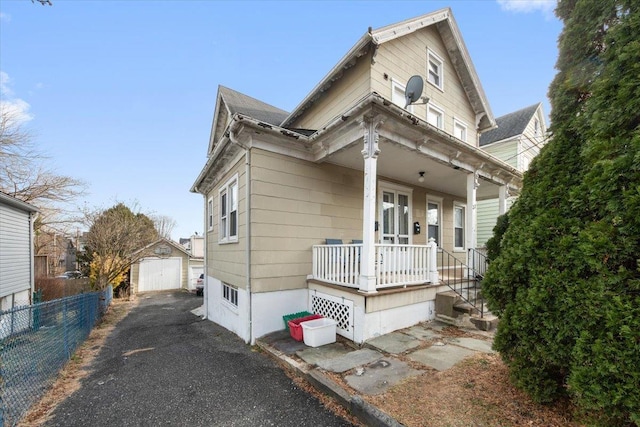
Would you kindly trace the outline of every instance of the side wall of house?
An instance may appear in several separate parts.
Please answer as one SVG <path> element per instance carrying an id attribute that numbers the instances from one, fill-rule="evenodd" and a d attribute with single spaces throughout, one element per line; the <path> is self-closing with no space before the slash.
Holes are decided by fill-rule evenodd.
<path id="1" fill-rule="evenodd" d="M 371 89 L 370 80 L 370 55 L 368 54 L 359 58 L 353 67 L 343 71 L 342 77 L 334 82 L 330 88 L 308 109 L 304 113 L 301 117 L 297 118 L 295 122 L 290 126 L 296 128 L 315 129 L 320 129 L 325 126 L 333 119 L 342 114 L 350 107 L 370 93 Z"/>
<path id="2" fill-rule="evenodd" d="M 519 146 L 517 137 L 516 138 L 502 142 L 498 142 L 487 145 L 481 148 L 485 151 L 501 160 L 515 168 L 518 168 L 518 146 Z"/>
<path id="3" fill-rule="evenodd" d="M 430 103 L 444 111 L 443 131 L 453 135 L 454 118 L 466 125 L 467 129 L 467 135 L 466 142 L 473 146 L 477 146 L 477 132 L 475 126 L 475 115 L 453 65 L 448 55 L 447 50 L 435 26 L 431 26 L 406 36 L 392 40 L 383 44 L 378 48 L 371 74 L 372 84 L 372 90 L 391 100 L 392 96 L 392 79 L 404 86 L 412 75 L 420 75 L 424 81 L 423 95 L 430 99 Z M 443 91 L 427 81 L 427 53 L 428 49 L 442 59 L 444 68 L 443 83 Z M 427 105 L 414 105 L 414 114 L 422 120 L 427 120 Z"/>
<path id="4" fill-rule="evenodd" d="M 12 306 L 15 302 L 29 304 L 30 297 L 29 292 L 32 286 L 32 260 L 33 254 L 31 242 L 31 232 L 30 213 L 5 204 L 0 204 L 0 276 L 2 282 L 0 288 L 0 298 L 10 297 Z M 24 298 L 25 292 L 27 297 L 26 301 L 17 301 Z M 4 301 L 1 305 L 5 306 L 9 303 Z"/>
<path id="5" fill-rule="evenodd" d="M 206 200 L 211 199 L 213 206 L 213 226 L 204 230 L 207 235 L 207 275 L 218 279 L 234 287 L 242 289 L 246 288 L 246 246 L 247 242 L 246 235 L 246 175 L 245 158 L 243 154 L 230 163 L 230 167 L 221 178 L 218 184 L 207 195 Z M 237 241 L 222 244 L 219 239 L 220 235 L 220 189 L 231 180 L 237 177 L 238 181 L 238 237 Z"/>
<path id="6" fill-rule="evenodd" d="M 486 242 L 493 236 L 493 229 L 496 224 L 499 211 L 498 199 L 488 199 L 488 200 L 477 201 L 477 247 L 482 247 L 486 246 Z M 516 201 L 516 197 L 511 197 L 507 199 L 507 211 L 512 205 Z"/>
<path id="7" fill-rule="evenodd" d="M 254 149 L 252 153 L 252 211 L 251 218 L 252 238 L 252 292 L 265 292 L 306 288 L 306 276 L 312 272 L 312 245 L 324 244 L 326 238 L 340 238 L 345 243 L 350 243 L 352 239 L 362 239 L 362 207 L 363 177 L 362 172 L 327 164 L 316 164 L 281 155 Z"/>
<path id="8" fill-rule="evenodd" d="M 247 257 L 247 202 L 246 155 L 243 153 L 228 161 L 228 167 L 222 174 L 217 184 L 205 197 L 205 208 L 206 258 L 204 299 L 207 318 L 235 333 L 246 342 L 250 342 L 250 313 L 251 297 L 247 289 L 246 261 Z M 220 189 L 232 180 L 238 178 L 238 237 L 237 241 L 226 243 L 220 242 Z M 210 199 L 212 203 L 212 212 L 213 216 L 212 227 L 207 226 L 207 206 Z M 232 301 L 224 298 L 226 292 L 229 297 Z"/>

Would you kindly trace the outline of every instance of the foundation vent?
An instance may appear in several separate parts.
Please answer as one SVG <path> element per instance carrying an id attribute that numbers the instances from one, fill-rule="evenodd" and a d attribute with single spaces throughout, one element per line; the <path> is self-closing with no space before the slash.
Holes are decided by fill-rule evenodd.
<path id="1" fill-rule="evenodd" d="M 353 301 L 347 299 L 326 294 L 312 290 L 310 291 L 311 311 L 312 312 L 337 321 L 337 333 L 352 340 L 354 339 L 353 317 Z"/>

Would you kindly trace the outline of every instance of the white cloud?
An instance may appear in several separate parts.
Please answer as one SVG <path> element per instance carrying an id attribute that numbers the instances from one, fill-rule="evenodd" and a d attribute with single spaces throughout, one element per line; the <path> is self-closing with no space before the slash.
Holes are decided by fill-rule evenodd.
<path id="1" fill-rule="evenodd" d="M 4 71 L 0 71 L 0 108 L 2 112 L 8 114 L 9 117 L 18 124 L 21 124 L 29 121 L 33 119 L 33 115 L 29 112 L 30 106 L 27 102 L 14 96 L 14 93 L 11 87 L 11 80 L 8 74 Z"/>
<path id="2" fill-rule="evenodd" d="M 0 13 L 0 22 L 7 22 L 7 23 L 11 21 L 11 16 L 8 14 L 1 12 Z"/>
<path id="3" fill-rule="evenodd" d="M 539 11 L 543 12 L 546 15 L 552 15 L 557 4 L 556 0 L 496 0 L 503 10 L 519 13 L 527 13 Z"/>
<path id="4" fill-rule="evenodd" d="M 0 96 L 5 97 L 9 97 L 13 96 L 13 93 L 9 86 L 10 82 L 10 79 L 7 73 L 3 71 L 0 71 Z"/>

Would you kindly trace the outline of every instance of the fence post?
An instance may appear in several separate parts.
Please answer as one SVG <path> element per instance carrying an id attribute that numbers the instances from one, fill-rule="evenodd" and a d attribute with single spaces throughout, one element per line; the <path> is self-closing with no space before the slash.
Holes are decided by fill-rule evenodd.
<path id="1" fill-rule="evenodd" d="M 63 300 L 63 334 L 64 348 L 67 359 L 71 357 L 69 349 L 68 335 L 67 316 L 67 302 L 68 298 L 65 297 Z"/>

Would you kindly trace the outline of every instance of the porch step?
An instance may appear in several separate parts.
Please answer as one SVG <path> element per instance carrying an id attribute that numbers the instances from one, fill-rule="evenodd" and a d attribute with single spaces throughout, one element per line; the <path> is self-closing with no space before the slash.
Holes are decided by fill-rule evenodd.
<path id="1" fill-rule="evenodd" d="M 436 318 L 444 322 L 458 326 L 474 327 L 480 330 L 489 331 L 495 328 L 498 322 L 498 318 L 494 316 L 485 308 L 482 301 L 484 315 L 481 319 L 477 308 L 467 302 L 454 290 L 437 293 L 435 304 Z M 481 299 L 479 291 L 474 298 L 469 298 L 474 302 Z"/>

